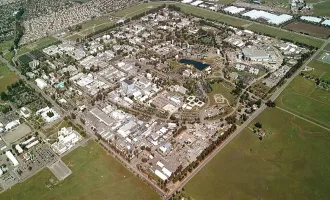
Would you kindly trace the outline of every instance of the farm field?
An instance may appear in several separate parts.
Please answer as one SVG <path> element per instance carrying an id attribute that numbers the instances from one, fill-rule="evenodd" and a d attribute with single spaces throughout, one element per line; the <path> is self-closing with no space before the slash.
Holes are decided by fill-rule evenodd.
<path id="1" fill-rule="evenodd" d="M 255 23 L 246 28 L 252 31 L 266 34 L 270 35 L 274 37 L 280 38 L 284 38 L 292 40 L 296 42 L 304 43 L 305 44 L 316 47 L 319 47 L 324 43 L 323 40 L 314 38 L 311 38 L 307 36 L 305 36 L 289 31 L 273 27 L 266 26 L 261 24 L 257 24 Z"/>
<path id="2" fill-rule="evenodd" d="M 330 161 L 330 133 L 312 124 L 295 117 L 278 109 L 275 108 L 271 109 L 267 109 L 255 120 L 250 125 L 251 128 L 257 122 L 262 123 L 263 128 L 267 133 L 263 140 L 259 140 L 248 127 L 241 133 L 229 144 L 221 151 L 195 176 L 188 183 L 185 187 L 185 191 L 194 199 L 212 200 L 217 199 L 329 199 L 330 195 L 328 188 L 330 184 L 330 180 L 326 174 L 330 174 L 330 167 L 328 164 Z"/>
<path id="3" fill-rule="evenodd" d="M 330 127 L 330 107 L 329 100 L 324 98 L 329 95 L 329 91 L 322 90 L 320 89 L 316 90 L 316 84 L 312 81 L 302 77 L 298 76 L 298 77 L 294 79 L 291 83 L 283 92 L 276 101 L 277 106 L 310 120 L 328 128 Z"/>
<path id="4" fill-rule="evenodd" d="M 25 182 L 16 185 L 9 190 L 1 194 L 0 195 L 0 200 L 47 200 L 56 199 L 75 200 L 104 199 L 119 200 L 123 199 L 132 200 L 140 199 L 147 200 L 156 200 L 161 198 L 151 188 L 131 173 L 123 166 L 113 158 L 105 153 L 95 142 L 90 141 L 86 147 L 80 147 L 67 155 L 62 160 L 66 163 L 73 173 L 63 181 L 58 183 L 54 175 L 46 168 Z"/>
<path id="5" fill-rule="evenodd" d="M 21 55 L 36 49 L 39 49 L 44 48 L 58 41 L 57 39 L 49 36 L 44 38 L 43 38 L 39 40 L 36 42 L 29 44 L 23 46 L 19 48 L 18 52 L 17 50 L 17 55 Z"/>
<path id="6" fill-rule="evenodd" d="M 324 39 L 329 37 L 330 35 L 330 30 L 329 28 L 321 27 L 316 25 L 300 22 L 293 22 L 285 26 L 284 27 L 284 28 L 289 30 L 301 33 L 304 33 L 315 37 L 324 38 Z"/>
<path id="7" fill-rule="evenodd" d="M 7 86 L 12 84 L 19 80 L 19 78 L 14 72 L 10 71 L 10 69 L 4 64 L 0 62 L 0 92 L 6 91 L 7 90 Z"/>

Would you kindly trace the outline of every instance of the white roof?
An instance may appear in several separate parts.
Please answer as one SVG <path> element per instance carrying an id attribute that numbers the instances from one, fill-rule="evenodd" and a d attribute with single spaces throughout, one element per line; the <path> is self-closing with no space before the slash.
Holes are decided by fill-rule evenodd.
<path id="1" fill-rule="evenodd" d="M 162 168 L 164 167 L 164 164 L 159 161 L 155 164 Z"/>
<path id="2" fill-rule="evenodd" d="M 168 168 L 163 167 L 162 170 L 163 173 L 169 177 L 171 176 L 172 172 L 167 169 Z"/>
<path id="3" fill-rule="evenodd" d="M 239 8 L 235 6 L 230 6 L 223 9 L 223 10 L 232 14 L 236 14 L 241 12 L 245 10 L 245 8 Z"/>
<path id="4" fill-rule="evenodd" d="M 252 19 L 256 19 L 261 18 L 267 20 L 268 23 L 274 24 L 278 25 L 283 23 L 292 19 L 293 17 L 290 15 L 285 14 L 277 15 L 270 13 L 269 13 L 265 11 L 256 10 L 252 10 L 248 12 L 247 12 L 241 15 L 249 17 Z"/>
<path id="5" fill-rule="evenodd" d="M 311 16 L 301 16 L 301 18 L 299 19 L 305 20 L 311 22 L 313 22 L 318 23 L 322 21 L 322 18 L 315 17 Z"/>
<path id="6" fill-rule="evenodd" d="M 27 140 L 23 142 L 22 141 L 22 145 L 25 145 L 29 143 L 35 139 L 35 137 L 33 136 Z"/>
<path id="7" fill-rule="evenodd" d="M 183 0 L 182 3 L 190 3 L 194 0 Z"/>
<path id="8" fill-rule="evenodd" d="M 330 20 L 326 20 L 321 23 L 324 25 L 330 26 Z"/>
<path id="9" fill-rule="evenodd" d="M 17 166 L 19 164 L 17 160 L 14 156 L 9 150 L 8 152 L 7 150 L 6 155 L 11 162 L 12 162 L 14 166 Z"/>
<path id="10" fill-rule="evenodd" d="M 34 146 L 40 142 L 37 140 L 27 145 L 26 148 L 29 149 L 33 147 Z"/>
<path id="11" fill-rule="evenodd" d="M 192 3 L 191 4 L 191 5 L 196 6 L 197 6 L 202 3 L 204 2 L 202 1 L 198 0 Z"/>
<path id="12" fill-rule="evenodd" d="M 167 177 L 161 172 L 159 170 L 155 170 L 155 174 L 164 181 L 167 180 Z"/>
<path id="13" fill-rule="evenodd" d="M 37 85 L 41 90 L 45 88 L 46 86 L 47 88 L 47 83 L 42 79 L 38 78 L 34 81 L 38 84 Z"/>
<path id="14" fill-rule="evenodd" d="M 17 144 L 15 147 L 15 149 L 19 152 L 17 153 L 22 153 L 23 151 L 24 150 L 20 147 L 21 146 Z"/>

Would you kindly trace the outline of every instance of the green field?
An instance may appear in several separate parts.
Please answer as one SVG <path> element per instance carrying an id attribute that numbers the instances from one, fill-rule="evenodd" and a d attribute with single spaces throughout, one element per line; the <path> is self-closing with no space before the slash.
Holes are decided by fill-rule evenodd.
<path id="1" fill-rule="evenodd" d="M 189 14 L 193 14 L 199 16 L 197 17 L 201 17 L 213 20 L 235 26 L 241 27 L 245 25 L 250 23 L 250 21 L 245 20 L 230 16 L 231 15 L 226 15 L 221 13 L 215 12 L 197 7 L 189 5 L 178 3 L 177 6 L 181 8 L 182 11 Z"/>
<path id="2" fill-rule="evenodd" d="M 225 5 L 230 4 L 236 1 L 234 0 L 218 0 L 218 3 L 223 4 Z"/>
<path id="3" fill-rule="evenodd" d="M 0 42 L 0 52 L 2 52 L 6 50 L 9 50 L 13 45 L 13 40 L 9 40 L 9 41 Z"/>
<path id="4" fill-rule="evenodd" d="M 17 50 L 17 55 L 21 55 L 31 51 L 35 49 L 40 49 L 48 46 L 53 43 L 58 41 L 57 39 L 49 36 L 50 37 L 45 37 L 33 43 L 25 45 L 19 48 L 18 52 Z"/>
<path id="5" fill-rule="evenodd" d="M 323 48 L 325 49 L 323 50 L 330 51 L 330 44 L 329 44 Z"/>
<path id="6" fill-rule="evenodd" d="M 7 90 L 7 86 L 12 84 L 18 80 L 19 78 L 14 72 L 10 71 L 10 69 L 2 63 L 0 63 L 0 92 L 6 91 Z"/>
<path id="7" fill-rule="evenodd" d="M 315 1 L 318 3 L 313 6 L 314 11 L 314 15 L 321 16 L 330 16 L 330 0 L 326 0 L 324 1 Z"/>
<path id="8" fill-rule="evenodd" d="M 317 60 L 312 60 L 308 65 L 308 67 L 314 68 L 314 70 L 306 72 L 304 73 L 308 74 L 313 75 L 311 76 L 317 77 L 321 79 L 326 81 L 330 81 L 330 64 L 327 64 Z"/>
<path id="9" fill-rule="evenodd" d="M 212 92 L 208 94 L 210 101 L 210 105 L 214 105 L 216 104 L 214 99 L 214 95 L 217 94 L 221 94 L 228 100 L 231 105 L 235 103 L 235 96 L 231 94 L 231 91 L 234 89 L 233 86 L 232 86 L 225 82 L 221 82 L 219 83 L 215 83 L 211 85 L 212 89 Z"/>
<path id="10" fill-rule="evenodd" d="M 126 9 L 118 11 L 118 12 L 113 13 L 114 16 L 120 17 L 129 18 L 147 11 L 148 10 L 152 8 L 157 7 L 164 4 L 164 2 L 153 2 L 149 3 L 146 3 L 134 5 Z"/>
<path id="11" fill-rule="evenodd" d="M 291 83 L 282 93 L 276 101 L 277 105 L 278 106 L 305 118 L 327 127 L 330 127 L 330 105 L 329 100 L 324 97 L 328 97 L 330 92 L 321 89 L 317 89 L 314 82 L 299 76 L 294 79 Z"/>
<path id="12" fill-rule="evenodd" d="M 255 23 L 251 25 L 246 28 L 252 31 L 257 32 L 258 32 L 270 35 L 274 37 L 281 38 L 285 38 L 293 41 L 302 43 L 315 47 L 321 47 L 324 42 L 323 40 L 309 37 L 308 36 L 304 36 L 300 34 L 294 33 L 294 32 L 281 29 L 275 27 L 265 26 L 267 25 L 257 24 Z"/>
<path id="13" fill-rule="evenodd" d="M 80 147 L 64 157 L 63 161 L 69 166 L 73 173 L 63 181 L 55 184 L 54 180 L 57 180 L 47 168 L 43 170 L 26 181 L 16 185 L 9 190 L 1 194 L 0 195 L 0 200 L 101 200 L 105 199 L 114 200 L 134 200 L 138 199 L 145 200 L 156 200 L 161 198 L 147 185 L 131 173 L 123 166 L 113 158 L 105 153 L 96 143 L 90 141 L 86 147 Z M 46 186 L 52 186 L 49 188 Z"/>
<path id="14" fill-rule="evenodd" d="M 275 108 L 272 109 L 266 109 L 257 119 L 252 122 L 250 126 L 258 121 L 262 123 L 267 135 L 262 141 L 258 139 L 251 130 L 246 129 L 241 133 L 228 145 L 221 151 L 195 176 L 188 183 L 185 187 L 185 191 L 195 199 L 211 200 L 218 199 L 330 199 L 330 192 L 329 188 L 330 182 L 329 176 L 330 172 L 330 134 L 323 129 L 313 125 Z"/>

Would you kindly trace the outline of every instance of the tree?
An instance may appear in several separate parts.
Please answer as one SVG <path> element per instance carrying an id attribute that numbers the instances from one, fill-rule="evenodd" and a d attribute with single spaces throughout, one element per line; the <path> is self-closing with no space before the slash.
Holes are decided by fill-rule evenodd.
<path id="1" fill-rule="evenodd" d="M 262 128 L 262 124 L 260 122 L 256 122 L 254 125 L 255 127 L 261 129 Z"/>
<path id="2" fill-rule="evenodd" d="M 8 96 L 5 92 L 1 92 L 1 95 L 0 93 L 1 100 L 5 101 L 8 100 Z"/>
<path id="3" fill-rule="evenodd" d="M 276 107 L 276 103 L 270 100 L 269 100 L 266 102 L 266 106 L 274 108 L 272 107 Z"/>

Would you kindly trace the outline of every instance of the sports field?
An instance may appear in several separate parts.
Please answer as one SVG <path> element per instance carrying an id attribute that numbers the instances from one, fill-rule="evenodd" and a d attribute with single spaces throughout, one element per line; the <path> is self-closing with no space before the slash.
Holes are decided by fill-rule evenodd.
<path id="1" fill-rule="evenodd" d="M 317 88 L 314 82 L 305 78 L 298 76 L 293 80 L 290 84 L 283 92 L 276 101 L 277 106 L 319 124 L 325 127 L 330 128 L 330 104 L 328 98 L 330 92 Z"/>
<path id="2" fill-rule="evenodd" d="M 4 64 L 0 62 L 0 92 L 6 91 L 7 90 L 7 86 L 12 84 L 17 81 L 18 81 L 19 77 L 13 72 Z"/>
<path id="3" fill-rule="evenodd" d="M 329 187 L 330 181 L 328 174 L 330 174 L 330 134 L 323 129 L 313 125 L 280 110 L 273 107 L 273 109 L 267 109 L 255 120 L 251 123 L 250 127 L 259 120 L 267 134 L 263 140 L 259 140 L 248 127 L 241 133 L 229 144 L 212 159 L 185 187 L 185 191 L 195 199 L 211 200 L 218 199 L 330 199 L 330 193 Z"/>
<path id="4" fill-rule="evenodd" d="M 160 198 L 151 188 L 131 173 L 123 166 L 113 158 L 105 153 L 96 143 L 90 141 L 86 147 L 80 147 L 64 157 L 62 160 L 69 166 L 73 173 L 63 181 L 58 183 L 53 174 L 46 168 L 25 182 L 16 185 L 11 189 L 1 194 L 0 195 L 0 200 L 101 200 L 105 199 L 114 200 L 156 200 Z"/>
<path id="5" fill-rule="evenodd" d="M 300 22 L 293 22 L 283 27 L 286 29 L 297 32 L 307 34 L 312 36 L 326 39 L 327 38 L 330 36 L 330 30 L 329 28 L 321 27 L 316 25 Z"/>

